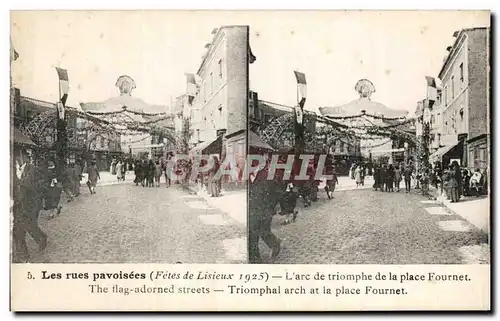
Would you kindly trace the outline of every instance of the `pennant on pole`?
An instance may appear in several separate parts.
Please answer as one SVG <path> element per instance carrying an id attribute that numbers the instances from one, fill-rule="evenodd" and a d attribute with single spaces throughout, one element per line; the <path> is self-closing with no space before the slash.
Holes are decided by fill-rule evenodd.
<path id="1" fill-rule="evenodd" d="M 62 102 L 58 102 L 57 105 L 57 110 L 59 119 L 64 120 L 65 118 L 65 111 L 64 104 Z"/>
<path id="2" fill-rule="evenodd" d="M 307 84 L 305 74 L 297 71 L 294 71 L 294 72 L 297 82 L 298 98 L 297 96 L 298 101 L 298 104 L 302 107 L 304 106 L 307 95 Z"/>
<path id="3" fill-rule="evenodd" d="M 296 119 L 296 120 L 298 124 L 302 124 L 303 122 L 303 116 L 302 107 L 298 105 L 296 105 L 294 109 L 295 109 Z"/>
<path id="4" fill-rule="evenodd" d="M 431 101 L 436 101 L 437 99 L 437 87 L 435 78 L 428 76 L 426 76 L 427 88 L 427 99 Z"/>
<path id="5" fill-rule="evenodd" d="M 60 99 L 64 106 L 66 104 L 67 96 L 68 98 L 69 88 L 69 82 L 67 70 L 56 67 L 55 67 L 58 74 L 60 90 L 60 95 L 61 95 Z"/>
<path id="6" fill-rule="evenodd" d="M 18 59 L 19 58 L 19 54 L 17 52 L 14 48 L 12 44 L 12 39 L 10 42 L 10 62 L 12 62 Z"/>
<path id="7" fill-rule="evenodd" d="M 197 90 L 195 76 L 194 74 L 184 74 L 186 75 L 187 85 L 186 92 L 188 96 L 190 96 L 195 97 L 196 95 L 196 88 Z"/>

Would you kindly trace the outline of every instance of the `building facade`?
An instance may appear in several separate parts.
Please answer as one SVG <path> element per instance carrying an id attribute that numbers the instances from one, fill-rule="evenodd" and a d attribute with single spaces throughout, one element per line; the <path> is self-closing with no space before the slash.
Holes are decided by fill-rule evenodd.
<path id="1" fill-rule="evenodd" d="M 455 137 L 454 142 L 461 146 L 461 165 L 473 168 L 487 168 L 489 158 L 489 90 L 490 86 L 489 71 L 489 46 L 490 28 L 469 28 L 454 33 L 455 41 L 453 46 L 447 48 L 449 53 L 437 77 L 442 80 L 442 123 L 440 129 L 442 135 Z"/>
<path id="2" fill-rule="evenodd" d="M 226 154 L 234 154 L 237 158 L 246 157 L 246 138 L 248 67 L 248 26 L 223 26 L 218 29 L 214 29 L 212 42 L 206 45 L 206 52 L 203 56 L 201 64 L 196 74 L 196 82 L 190 109 L 190 124 L 192 133 L 190 141 L 191 145 L 205 144 L 217 140 L 221 135 L 224 139 L 223 148 Z"/>

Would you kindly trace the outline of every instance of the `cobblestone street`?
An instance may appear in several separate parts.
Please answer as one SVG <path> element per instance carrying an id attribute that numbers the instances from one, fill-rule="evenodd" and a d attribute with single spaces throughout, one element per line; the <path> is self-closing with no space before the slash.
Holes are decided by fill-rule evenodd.
<path id="1" fill-rule="evenodd" d="M 192 195 L 178 186 L 146 188 L 127 183 L 113 186 L 97 186 L 97 194 L 91 195 L 82 185 L 82 195 L 70 204 L 63 203 L 63 209 L 60 216 L 48 221 L 42 214 L 40 221 L 41 228 L 48 234 L 49 242 L 45 251 L 37 254 L 36 245 L 31 238 L 27 236 L 33 263 L 173 263 L 177 262 L 188 263 L 246 263 L 246 227 L 220 211 L 210 206 L 201 198 Z"/>
<path id="2" fill-rule="evenodd" d="M 467 264 L 489 263 L 489 248 L 487 235 L 483 232 L 435 201 L 431 201 L 415 192 L 408 194 L 404 192 L 387 193 L 366 189 L 358 190 L 335 191 L 334 200 L 327 200 L 324 192 L 320 193 L 320 199 L 310 207 L 304 209 L 299 201 L 299 215 L 296 222 L 283 226 L 284 217 L 275 216 L 272 227 L 275 234 L 282 239 L 282 250 L 274 263 L 321 264 Z M 261 242 L 260 247 L 264 259 L 269 259 L 270 250 Z"/>

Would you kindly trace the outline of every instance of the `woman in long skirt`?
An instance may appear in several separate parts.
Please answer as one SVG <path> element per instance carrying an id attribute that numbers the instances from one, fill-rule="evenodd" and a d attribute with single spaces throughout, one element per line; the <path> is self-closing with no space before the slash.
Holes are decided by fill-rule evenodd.
<path id="1" fill-rule="evenodd" d="M 124 180 L 123 179 L 123 173 L 122 169 L 124 165 L 123 165 L 121 161 L 118 161 L 118 163 L 116 165 L 117 180 L 120 181 Z"/>
<path id="2" fill-rule="evenodd" d="M 60 214 L 62 208 L 60 205 L 60 201 L 62 190 L 62 184 L 57 179 L 57 175 L 55 170 L 55 166 L 53 162 L 49 161 L 46 165 L 44 172 L 44 183 L 45 187 L 44 192 L 44 210 L 49 212 L 48 218 L 51 219 Z"/>
<path id="3" fill-rule="evenodd" d="M 88 178 L 87 185 L 91 194 L 96 194 L 95 189 L 97 182 L 100 178 L 99 172 L 97 167 L 96 165 L 96 161 L 92 161 L 91 165 L 88 171 Z"/>
<path id="4" fill-rule="evenodd" d="M 154 176 L 155 182 L 157 187 L 160 187 L 160 179 L 162 172 L 162 170 L 160 162 L 157 160 L 155 163 L 155 167 Z"/>
<path id="5" fill-rule="evenodd" d="M 361 169 L 359 165 L 354 171 L 354 175 L 356 182 L 356 187 L 357 187 L 361 186 L 362 180 L 361 173 Z"/>

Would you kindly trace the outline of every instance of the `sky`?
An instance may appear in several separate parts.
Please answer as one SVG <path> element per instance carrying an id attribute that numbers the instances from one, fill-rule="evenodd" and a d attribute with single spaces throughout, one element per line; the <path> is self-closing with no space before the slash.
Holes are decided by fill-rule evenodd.
<path id="1" fill-rule="evenodd" d="M 21 95 L 53 102 L 58 100 L 58 79 L 54 65 L 68 70 L 70 89 L 67 105 L 78 106 L 80 102 L 100 102 L 119 95 L 119 90 L 114 86 L 119 76 L 128 75 L 134 79 L 137 88 L 132 91 L 132 96 L 140 98 L 150 104 L 169 105 L 171 98 L 182 94 L 186 91 L 185 73 L 196 73 L 201 62 L 205 44 L 211 42 L 213 29 L 219 27 L 222 21 L 233 24 L 235 20 L 229 13 L 211 14 L 201 12 L 133 11 L 126 12 L 114 11 L 89 12 L 85 11 L 33 11 L 11 13 L 11 36 L 13 45 L 20 57 L 12 65 L 13 83 L 21 89 Z"/>
<path id="2" fill-rule="evenodd" d="M 488 12 L 449 12 L 413 11 L 400 12 L 340 11 L 243 11 L 235 12 L 193 11 L 189 12 L 175 11 L 27 11 L 11 13 L 11 33 L 12 43 L 20 58 L 12 64 L 12 76 L 14 85 L 20 88 L 23 96 L 54 102 L 58 99 L 58 80 L 54 65 L 67 69 L 70 81 L 69 106 L 77 106 L 81 102 L 100 102 L 119 95 L 115 83 L 118 77 L 125 74 L 133 78 L 138 86 L 131 94 L 151 104 L 169 105 L 171 97 L 175 97 L 185 92 L 185 73 L 195 73 L 199 67 L 206 43 L 212 40 L 211 30 L 222 25 L 250 25 L 250 44 L 257 61 L 250 66 L 250 89 L 257 91 L 260 99 L 290 105 L 296 103 L 296 88 L 293 70 L 305 72 L 308 83 L 308 97 L 305 109 L 316 110 L 320 106 L 341 105 L 359 98 L 353 87 L 359 79 L 366 78 L 374 83 L 376 90 L 371 99 L 394 109 L 414 111 L 417 101 L 423 99 L 425 94 L 425 75 L 437 75 L 446 52 L 445 48 L 453 43 L 453 32 L 462 28 L 485 26 L 489 24 Z"/>
<path id="3" fill-rule="evenodd" d="M 374 12 L 366 11 L 340 12 L 289 12 L 270 15 L 265 20 L 257 21 L 251 25 L 250 36 L 250 45 L 257 60 L 250 67 L 250 89 L 257 91 L 260 99 L 288 105 L 296 105 L 296 83 L 293 70 L 297 70 L 306 74 L 307 84 L 307 98 L 305 109 L 317 111 L 317 107 L 342 105 L 360 98 L 354 88 L 357 81 L 364 78 L 373 82 L 376 91 L 370 99 L 384 104 L 390 108 L 415 112 L 417 101 L 424 99 L 426 94 L 426 85 L 425 76 L 437 77 L 446 53 L 446 48 L 454 43 L 453 32 L 464 28 L 490 26 L 488 13 L 480 12 L 439 11 Z"/>

